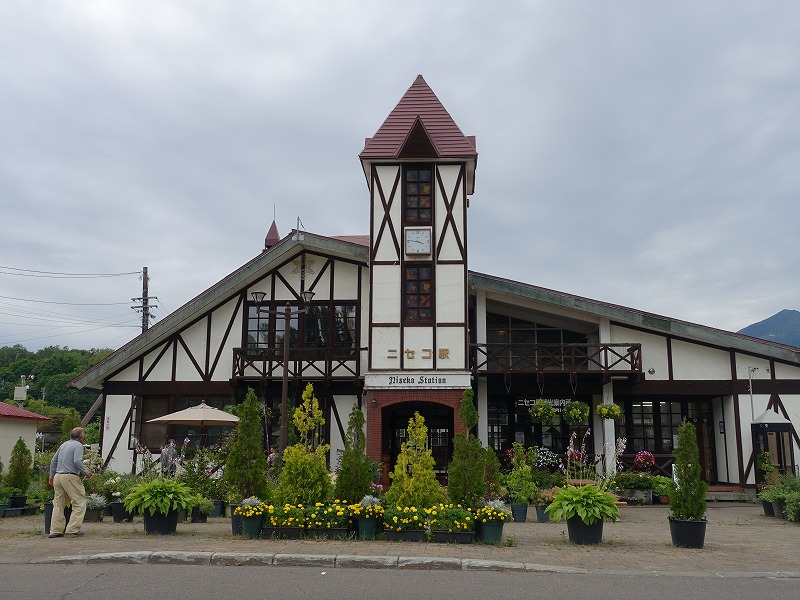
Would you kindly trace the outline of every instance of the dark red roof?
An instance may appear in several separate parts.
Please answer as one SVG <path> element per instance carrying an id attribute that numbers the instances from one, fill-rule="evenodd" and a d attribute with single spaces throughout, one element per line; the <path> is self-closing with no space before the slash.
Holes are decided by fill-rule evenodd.
<path id="1" fill-rule="evenodd" d="M 275 220 L 274 219 L 268 231 L 267 235 L 265 239 L 265 250 L 270 248 L 277 244 L 280 240 L 280 238 Z"/>
<path id="2" fill-rule="evenodd" d="M 0 402 L 0 418 L 10 418 L 40 421 L 50 421 L 51 419 L 45 416 L 34 413 L 4 402 Z"/>
<path id="3" fill-rule="evenodd" d="M 359 156 L 362 159 L 380 159 L 401 158 L 406 144 L 418 149 L 424 147 L 422 140 L 426 133 L 437 158 L 476 158 L 477 154 L 474 137 L 466 137 L 420 74 L 372 138 L 367 138 L 364 148 Z"/>

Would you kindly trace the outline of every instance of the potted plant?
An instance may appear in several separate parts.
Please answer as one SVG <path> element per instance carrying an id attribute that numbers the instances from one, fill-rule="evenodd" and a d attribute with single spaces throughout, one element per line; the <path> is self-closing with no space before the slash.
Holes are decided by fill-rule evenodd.
<path id="1" fill-rule="evenodd" d="M 306 536 L 313 538 L 343 538 L 348 536 L 350 519 L 351 519 L 349 508 L 347 504 L 338 500 L 326 503 L 318 502 L 306 509 Z"/>
<path id="2" fill-rule="evenodd" d="M 210 499 L 197 494 L 195 496 L 195 503 L 191 510 L 191 523 L 206 523 L 209 515 L 214 509 L 214 504 Z"/>
<path id="3" fill-rule="evenodd" d="M 671 479 L 664 476 L 656 475 L 652 477 L 652 493 L 654 500 L 658 497 L 660 504 L 668 504 L 669 500 L 669 496 L 673 487 L 673 483 Z"/>
<path id="4" fill-rule="evenodd" d="M 669 520 L 673 546 L 703 548 L 707 522 L 705 518 L 706 508 L 705 496 L 708 484 L 701 479 L 701 469 L 696 431 L 692 423 L 685 421 L 679 426 L 677 445 L 673 453 L 675 460 L 674 464 L 675 484 L 674 489 L 670 494 L 670 514 Z"/>
<path id="5" fill-rule="evenodd" d="M 478 533 L 478 539 L 486 544 L 496 544 L 500 542 L 502 538 L 503 525 L 512 518 L 510 513 L 501 501 L 488 501 L 486 505 L 480 508 L 475 511 L 476 532 Z"/>
<path id="6" fill-rule="evenodd" d="M 447 504 L 441 503 L 425 510 L 428 520 L 433 542 L 444 543 L 472 543 L 475 526 L 475 519 L 472 511 L 457 504 Z"/>
<path id="7" fill-rule="evenodd" d="M 264 516 L 267 505 L 254 496 L 243 499 L 241 505 L 237 506 L 234 511 L 234 515 L 241 519 L 241 530 L 244 537 L 251 539 L 257 539 L 261 534 Z"/>
<path id="8" fill-rule="evenodd" d="M 629 499 L 637 504 L 652 504 L 653 491 L 653 476 L 646 472 L 626 471 L 620 471 L 615 474 L 612 483 L 613 487 L 618 491 L 621 498 Z"/>
<path id="9" fill-rule="evenodd" d="M 596 485 L 592 484 L 583 486 L 566 486 L 557 492 L 546 511 L 551 517 L 558 520 L 567 519 L 569 541 L 583 545 L 595 545 L 602 542 L 603 520 L 615 520 L 619 518 L 619 511 L 616 504 L 616 498 Z"/>
<path id="10" fill-rule="evenodd" d="M 547 424 L 551 423 L 555 415 L 555 409 L 552 404 L 541 398 L 539 398 L 530 407 L 529 411 L 531 418 L 534 423 L 538 423 Z"/>
<path id="11" fill-rule="evenodd" d="M 595 409 L 595 413 L 599 418 L 608 420 L 619 421 L 622 416 L 622 409 L 618 404 L 614 403 L 608 404 L 598 404 Z"/>
<path id="12" fill-rule="evenodd" d="M 757 485 L 759 491 L 758 496 L 762 501 L 762 506 L 765 516 L 781 516 L 775 514 L 774 507 L 772 502 L 761 495 L 772 486 L 774 486 L 780 483 L 780 476 L 777 470 L 772 464 L 772 456 L 770 452 L 764 452 L 758 455 L 757 462 L 758 469 L 763 479 Z"/>
<path id="13" fill-rule="evenodd" d="M 424 541 L 427 524 L 426 518 L 423 510 L 419 510 L 415 507 L 389 506 L 385 508 L 384 517 L 384 526 L 386 539 L 390 541 Z"/>
<path id="14" fill-rule="evenodd" d="M 86 509 L 84 519 L 85 522 L 98 522 L 102 521 L 103 513 L 108 503 L 106 499 L 103 495 L 96 493 L 91 493 L 86 498 Z"/>
<path id="15" fill-rule="evenodd" d="M 636 455 L 633 462 L 633 469 L 639 471 L 645 471 L 649 472 L 655 465 L 655 458 L 653 454 L 646 450 L 641 450 Z"/>
<path id="16" fill-rule="evenodd" d="M 545 523 L 549 522 L 549 515 L 546 511 L 546 509 L 552 501 L 559 488 L 550 488 L 548 489 L 540 489 L 532 499 L 536 510 L 537 520 L 540 523 Z"/>
<path id="17" fill-rule="evenodd" d="M 587 422 L 589 414 L 589 407 L 585 402 L 574 400 L 564 404 L 562 413 L 566 421 L 570 424 L 577 425 L 584 424 Z"/>
<path id="18" fill-rule="evenodd" d="M 0 489 L 0 518 L 2 518 L 6 509 L 10 507 L 10 502 L 9 495 L 5 493 L 4 489 Z"/>
<path id="19" fill-rule="evenodd" d="M 262 532 L 263 537 L 268 538 L 293 539 L 298 539 L 302 538 L 304 533 L 306 516 L 304 505 L 282 504 L 284 505 L 268 505 L 265 510 Z"/>
<path id="20" fill-rule="evenodd" d="M 193 506 L 195 499 L 191 489 L 183 483 L 171 478 L 158 478 L 143 482 L 134 487 L 124 500 L 125 509 L 132 513 L 143 515 L 145 534 L 165 534 L 176 533 L 178 510 L 188 510 Z"/>
<path id="21" fill-rule="evenodd" d="M 365 495 L 360 502 L 349 506 L 350 513 L 356 521 L 359 540 L 371 540 L 375 538 L 378 524 L 383 519 L 384 510 L 378 497 L 371 495 Z"/>
<path id="22" fill-rule="evenodd" d="M 8 467 L 8 473 L 4 482 L 6 486 L 14 489 L 16 491 L 10 497 L 10 508 L 24 508 L 27 501 L 27 492 L 31 482 L 31 474 L 32 456 L 22 437 L 19 437 L 12 450 Z"/>
<path id="23" fill-rule="evenodd" d="M 506 489 L 511 502 L 511 510 L 515 522 L 525 522 L 527 517 L 527 511 L 529 503 L 539 490 L 533 480 L 533 475 L 531 466 L 526 463 L 519 463 L 506 477 Z"/>

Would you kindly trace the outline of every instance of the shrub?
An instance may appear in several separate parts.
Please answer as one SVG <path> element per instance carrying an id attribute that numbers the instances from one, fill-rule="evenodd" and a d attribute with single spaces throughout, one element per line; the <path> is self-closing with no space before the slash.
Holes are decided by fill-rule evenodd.
<path id="1" fill-rule="evenodd" d="M 673 517 L 680 520 L 703 520 L 706 512 L 705 494 L 709 484 L 701 480 L 701 468 L 695 426 L 691 423 L 686 421 L 678 427 L 678 439 L 676 448 L 673 454 L 675 458 L 675 491 L 671 493 L 669 507 Z"/>
<path id="2" fill-rule="evenodd" d="M 157 514 L 166 515 L 173 511 L 191 509 L 194 504 L 194 496 L 190 488 L 183 483 L 171 478 L 161 478 L 143 482 L 134 487 L 125 499 L 124 504 L 126 510 L 132 513 L 143 515 L 146 511 L 151 515 Z"/>
<path id="3" fill-rule="evenodd" d="M 514 504 L 527 504 L 536 496 L 538 489 L 533 480 L 532 470 L 530 465 L 524 463 L 513 469 L 506 477 L 505 483 L 509 497 Z"/>
<path id="4" fill-rule="evenodd" d="M 266 477 L 267 465 L 263 449 L 263 431 L 261 419 L 261 413 L 254 390 L 249 388 L 244 401 L 238 407 L 237 413 L 240 419 L 237 425 L 226 463 L 224 477 L 227 482 L 234 491 L 243 497 L 256 496 L 269 496 L 269 485 Z"/>
<path id="5" fill-rule="evenodd" d="M 365 420 L 363 412 L 355 404 L 350 413 L 345 441 L 345 447 L 336 481 L 334 496 L 350 503 L 355 503 L 371 492 L 373 473 L 372 462 L 366 454 L 365 447 L 365 437 L 363 431 Z"/>
<path id="6" fill-rule="evenodd" d="M 626 471 L 624 472 L 618 472 L 613 479 L 613 484 L 615 488 L 621 490 L 625 489 L 636 490 L 652 490 L 654 484 L 652 475 L 644 472 L 634 472 Z"/>
<path id="7" fill-rule="evenodd" d="M 18 489 L 20 494 L 26 494 L 30 485 L 32 474 L 31 466 L 32 464 L 32 457 L 31 453 L 22 437 L 19 437 L 13 448 L 10 457 L 7 477 L 5 479 L 5 486 Z"/>
<path id="8" fill-rule="evenodd" d="M 390 475 L 392 485 L 386 495 L 386 501 L 388 505 L 425 508 L 444 501 L 445 495 L 440 484 L 436 480 L 434 469 L 435 462 L 431 450 L 427 448 L 427 428 L 421 415 L 417 411 L 408 423 L 408 440 L 402 443 L 394 471 Z"/>
<path id="9" fill-rule="evenodd" d="M 459 415 L 467 430 L 467 434 L 457 434 L 453 441 L 453 457 L 448 469 L 448 496 L 451 502 L 457 505 L 475 506 L 480 498 L 485 495 L 486 485 L 484 478 L 486 455 L 479 438 L 469 435 L 469 430 L 478 422 L 478 414 L 473 403 L 474 394 L 471 389 L 466 389 L 459 413 Z"/>
<path id="10" fill-rule="evenodd" d="M 275 491 L 276 502 L 280 504 L 299 504 L 310 505 L 328 500 L 331 494 L 331 480 L 326 464 L 327 445 L 322 445 L 312 450 L 301 444 L 296 444 L 285 449 L 284 454 L 284 465 L 280 472 L 278 485 Z"/>
<path id="11" fill-rule="evenodd" d="M 474 531 L 475 523 L 475 519 L 473 514 L 470 510 L 459 505 L 450 503 L 451 504 L 438 504 L 425 510 L 431 530 L 450 532 Z"/>
<path id="12" fill-rule="evenodd" d="M 497 499 L 502 495 L 501 488 L 502 487 L 500 474 L 501 470 L 500 462 L 494 449 L 490 448 L 485 448 L 485 468 L 484 473 L 485 497 L 488 499 Z"/>
<path id="13" fill-rule="evenodd" d="M 669 478 L 664 476 L 657 475 L 652 477 L 652 486 L 653 494 L 657 496 L 669 496 L 674 489 L 673 481 Z"/>

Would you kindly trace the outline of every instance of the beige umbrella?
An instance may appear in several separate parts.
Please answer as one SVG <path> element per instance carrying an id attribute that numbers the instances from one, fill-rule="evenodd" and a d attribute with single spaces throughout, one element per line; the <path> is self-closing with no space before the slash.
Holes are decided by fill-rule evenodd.
<path id="1" fill-rule="evenodd" d="M 156 418 L 148 420 L 147 423 L 178 424 L 193 425 L 202 427 L 211 426 L 234 426 L 240 421 L 238 417 L 216 408 L 209 406 L 203 401 L 199 405 L 192 407 Z"/>

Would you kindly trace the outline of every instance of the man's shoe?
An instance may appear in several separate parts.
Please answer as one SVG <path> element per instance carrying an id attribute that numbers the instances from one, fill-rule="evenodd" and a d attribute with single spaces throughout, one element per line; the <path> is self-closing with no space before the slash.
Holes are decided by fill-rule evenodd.
<path id="1" fill-rule="evenodd" d="M 84 535 L 84 532 L 82 531 L 78 531 L 78 532 L 67 534 L 69 535 L 78 537 Z"/>
<path id="2" fill-rule="evenodd" d="M 58 538 L 63 537 L 63 534 L 56 533 L 52 533 L 47 537 L 52 538 Z"/>

